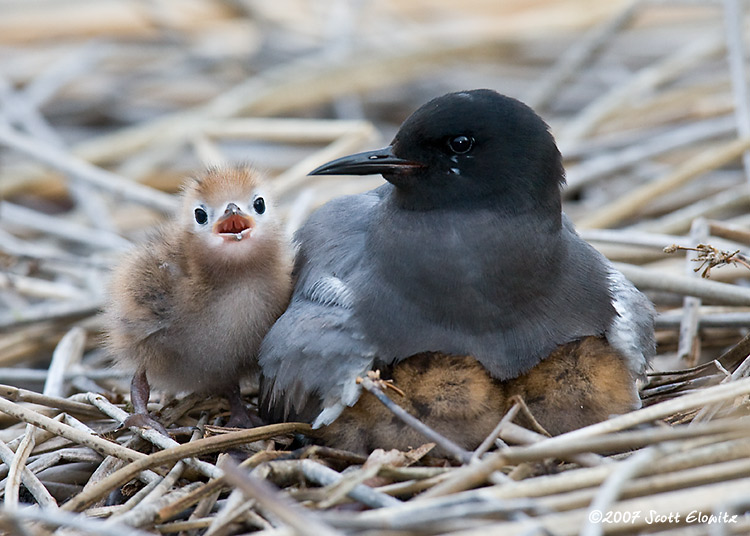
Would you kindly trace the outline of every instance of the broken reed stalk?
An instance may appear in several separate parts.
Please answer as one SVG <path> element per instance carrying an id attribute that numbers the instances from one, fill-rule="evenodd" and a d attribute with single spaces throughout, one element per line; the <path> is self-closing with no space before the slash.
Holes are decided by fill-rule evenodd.
<path id="1" fill-rule="evenodd" d="M 152 532 L 147 532 L 131 527 L 117 525 L 107 526 L 105 522 L 79 515 L 74 515 L 59 509 L 45 508 L 38 509 L 28 508 L 12 510 L 0 505 L 0 522 L 7 521 L 34 521 L 45 525 L 79 530 L 85 534 L 94 534 L 104 536 L 152 536 Z M 29 534 L 21 530 L 15 534 Z M 22 525 L 17 525 L 18 529 Z"/>
<path id="2" fill-rule="evenodd" d="M 187 458 L 224 450 L 247 443 L 290 433 L 302 433 L 310 430 L 310 425 L 301 423 L 284 423 L 235 432 L 231 432 L 220 436 L 215 436 L 184 444 L 146 456 L 142 454 L 130 463 L 107 477 L 85 492 L 79 494 L 61 507 L 73 511 L 79 511 L 92 503 L 116 487 L 123 485 L 143 470 L 156 468 L 161 465 L 175 462 Z"/>
<path id="3" fill-rule="evenodd" d="M 0 384 L 0 396 L 8 400 L 15 402 L 27 402 L 45 406 L 62 411 L 89 417 L 101 417 L 101 412 L 91 405 L 62 398 L 47 396 L 31 391 L 10 386 Z"/>
<path id="4" fill-rule="evenodd" d="M 675 78 L 698 63 L 720 52 L 723 47 L 722 35 L 717 32 L 691 42 L 652 65 L 647 66 L 630 78 L 627 83 L 615 85 L 611 90 L 589 104 L 570 121 L 558 136 L 562 144 L 571 144 L 581 139 L 588 134 L 605 118 L 630 99 L 655 88 Z"/>
<path id="5" fill-rule="evenodd" d="M 179 446 L 179 443 L 154 429 L 146 429 L 133 426 L 131 430 L 138 434 L 144 439 L 163 449 L 169 449 Z M 122 424 L 129 415 L 128 413 L 118 408 L 110 403 L 102 396 L 91 392 L 88 396 L 90 402 L 104 413 Z M 212 465 L 193 458 L 189 458 L 185 461 L 190 466 L 206 476 L 215 478 L 221 473 Z"/>
<path id="6" fill-rule="evenodd" d="M 697 297 L 710 302 L 742 306 L 750 305 L 750 290 L 740 286 L 675 274 L 624 263 L 613 263 L 618 270 L 622 273 L 641 290 L 658 290 L 677 294 Z"/>
<path id="7" fill-rule="evenodd" d="M 116 443 L 111 442 L 94 435 L 80 431 L 72 427 L 45 416 L 35 411 L 0 397 L 0 411 L 25 422 L 46 430 L 54 434 L 65 438 L 78 444 L 86 446 L 104 455 L 111 455 L 129 462 L 146 459 L 146 455 L 136 451 L 123 447 Z"/>
<path id="8" fill-rule="evenodd" d="M 680 326 L 678 345 L 678 358 L 682 360 L 687 367 L 695 366 L 699 357 L 700 343 L 698 331 L 699 319 L 699 312 L 701 304 L 700 298 L 688 296 L 683 299 L 683 316 Z M 697 244 L 702 244 L 708 241 L 708 225 L 705 219 L 695 219 L 691 228 L 690 239 Z M 692 264 L 696 257 L 695 252 L 690 251 L 686 257 L 686 276 L 691 277 L 698 277 L 697 272 L 693 270 Z"/>
<path id="9" fill-rule="evenodd" d="M 356 483 L 346 489 L 346 494 L 352 498 L 370 507 L 376 508 L 400 504 L 399 500 L 379 492 L 361 483 Z M 329 486 L 341 484 L 344 477 L 335 471 L 311 460 L 302 460 L 300 464 L 301 470 L 305 477 L 311 481 L 323 486 Z"/>
<path id="10" fill-rule="evenodd" d="M 201 484 L 202 474 L 184 466 L 201 453 L 146 432 L 121 430 L 105 441 L 92 432 L 122 420 L 123 410 L 95 394 L 64 398 L 71 378 L 80 375 L 76 390 L 112 389 L 113 374 L 87 362 L 46 372 L 30 362 L 101 304 L 95 284 L 110 263 L 105 252 L 118 250 L 141 232 L 154 211 L 139 208 L 173 203 L 168 195 L 157 201 L 125 176 L 171 190 L 196 156 L 212 161 L 233 159 L 247 148 L 275 145 L 267 161 L 285 195 L 282 207 L 296 228 L 310 210 L 330 197 L 376 185 L 375 179 L 314 181 L 304 178 L 305 168 L 369 142 L 374 132 L 370 121 L 271 119 L 238 116 L 301 112 L 308 117 L 325 113 L 341 95 L 354 93 L 383 133 L 396 126 L 410 107 L 426 99 L 423 90 L 398 89 L 395 84 L 425 76 L 438 87 L 453 76 L 446 65 L 490 58 L 506 82 L 524 88 L 547 61 L 529 104 L 544 104 L 566 154 L 579 165 L 569 167 L 569 192 L 595 201 L 607 217 L 630 178 L 675 176 L 663 171 L 684 152 L 711 152 L 710 143 L 731 144 L 736 121 L 747 114 L 728 108 L 730 90 L 737 96 L 737 73 L 716 75 L 716 57 L 726 42 L 733 63 L 743 17 L 734 17 L 730 33 L 705 16 L 705 39 L 683 39 L 666 55 L 659 39 L 647 44 L 649 26 L 629 27 L 634 15 L 650 17 L 653 6 L 636 0 L 598 14 L 575 14 L 590 30 L 580 39 L 571 34 L 566 54 L 558 55 L 561 37 L 497 40 L 495 19 L 469 23 L 479 30 L 472 39 L 436 43 L 420 25 L 409 25 L 414 42 L 394 52 L 375 47 L 332 59 L 327 37 L 303 13 L 269 14 L 266 7 L 223 11 L 190 23 L 144 10 L 143 19 L 112 23 L 133 41 L 82 42 L 96 17 L 96 9 L 71 31 L 65 17 L 44 16 L 72 38 L 63 50 L 32 39 L 49 33 L 32 18 L 1 38 L 24 42 L 8 60 L 6 88 L 0 87 L 0 121 L 13 125 L 0 134 L 10 149 L 0 183 L 0 197 L 11 193 L 19 198 L 0 207 L 0 252 L 2 305 L 11 304 L 0 315 L 0 373 L 10 385 L 0 390 L 19 419 L 47 427 L 28 433 L 15 423 L 0 443 L 0 457 L 11 471 L 11 496 L 21 482 L 43 509 L 0 510 L 0 526 L 13 533 L 32 533 L 30 518 L 42 518 L 45 526 L 116 536 L 144 534 L 122 521 L 163 532 L 200 529 L 216 536 L 256 529 L 275 535 L 310 529 L 307 519 L 319 521 L 334 533 L 418 531 L 427 535 L 448 533 L 499 534 L 539 530 L 575 534 L 586 529 L 586 508 L 596 498 L 598 507 L 624 512 L 629 508 L 720 508 L 726 490 L 741 497 L 748 466 L 747 432 L 713 416 L 728 414 L 727 398 L 715 397 L 706 406 L 653 405 L 661 410 L 636 417 L 658 420 L 642 430 L 627 431 L 633 420 L 619 420 L 580 435 L 545 439 L 504 419 L 467 467 L 381 467 L 373 490 L 366 480 L 377 468 L 350 469 L 362 456 L 279 451 L 290 439 L 241 445 L 254 476 L 287 488 L 271 498 L 295 498 L 307 508 L 298 516 L 264 519 L 267 510 L 235 489 L 226 501 L 220 494 L 237 487 L 220 476 Z M 710 168 L 711 177 L 683 177 L 682 186 L 661 183 L 666 192 L 682 194 L 648 208 L 652 219 L 618 231 L 592 231 L 585 236 L 652 249 L 672 244 L 695 246 L 687 237 L 642 233 L 642 228 L 684 234 L 696 217 L 708 215 L 717 248 L 731 252 L 750 242 L 745 219 L 727 220 L 747 208 L 749 196 L 736 168 Z M 56 508 L 54 472 L 79 463 L 96 464 L 95 443 L 144 461 L 153 447 L 139 433 L 163 450 L 154 471 L 134 475 L 147 484 L 119 506 L 90 508 L 80 516 Z M 746 328 L 750 298 L 743 286 L 694 281 L 656 265 L 623 268 L 642 286 L 734 306 L 697 308 L 697 326 L 742 328 Z M 745 339 L 703 371 L 654 379 L 649 393 L 684 399 L 710 391 L 702 382 L 740 383 L 750 365 Z M 279 66 L 274 55 L 274 39 L 257 20 L 272 20 L 288 54 L 300 39 L 286 39 L 304 18 L 306 54 L 314 41 L 319 52 Z M 109 455 L 98 467 L 81 496 L 101 500 L 125 475 Z M 497 463 L 478 484 L 487 487 L 429 498 L 429 492 L 468 477 L 464 471 L 492 459 Z M 608 83 L 610 51 L 636 72 L 597 94 L 579 71 Z M 164 409 L 182 424 L 193 424 L 203 401 Z M 156 63 L 135 64 L 132 46 L 150 46 L 160 38 Z M 257 56 L 257 72 L 225 69 L 225 60 Z M 539 476 L 533 473 L 553 459 L 576 461 L 559 474 Z M 660 449 L 650 476 L 639 475 L 637 456 Z M 11 385 L 47 380 L 58 387 L 40 394 Z M 239 24 L 245 35 L 259 31 L 263 47 L 231 37 Z M 349 498 L 374 510 L 355 512 L 333 507 Z M 481 456 L 497 435 L 515 446 Z M 650 529 L 642 524 L 599 526 L 604 532 Z M 682 308 L 661 316 L 659 325 L 673 328 Z M 662 428 L 658 419 L 675 417 L 692 424 Z M 98 94 L 116 89 L 119 101 L 112 107 Z M 640 215 L 635 205 L 607 225 Z M 615 45 L 639 40 L 638 56 Z M 708 345 L 727 344 L 707 330 L 702 333 Z M 197 504 L 188 520 L 164 523 Z M 201 467 L 209 474 L 221 474 L 204 456 Z M 80 108 L 80 103 L 91 101 L 102 118 Z M 300 146 L 288 151 L 280 144 L 317 145 L 304 154 Z M 395 112 L 382 113 L 391 98 L 402 104 Z M 208 57 L 218 67 L 208 75 L 201 59 Z M 61 212 L 43 220 L 48 202 Z M 45 166 L 64 171 L 69 178 L 41 171 Z M 713 178 L 709 196 L 695 193 Z M 541 8 L 535 16 L 535 27 L 546 24 Z M 659 16 L 683 6 L 659 6 Z M 112 13 L 114 3 L 106 0 L 102 13 Z M 442 23 L 435 24 L 433 35 L 444 35 Z M 108 524 L 86 517 L 112 516 Z M 95 334 L 97 324 L 86 321 L 87 332 Z M 195 87 L 175 87 L 187 77 Z M 744 406 L 736 402 L 731 411 L 741 415 Z M 142 484 L 124 485 L 125 495 Z"/>
<path id="11" fill-rule="evenodd" d="M 601 47 L 605 46 L 615 33 L 630 22 L 642 0 L 630 0 L 612 17 L 606 20 L 603 24 L 595 26 L 567 50 L 563 52 L 550 70 L 533 86 L 532 90 L 525 98 L 527 104 L 534 109 L 540 109 L 546 107 L 567 80 L 571 79 L 590 59 Z"/>
<path id="12" fill-rule="evenodd" d="M 334 529 L 311 513 L 302 508 L 296 503 L 283 496 L 280 492 L 272 487 L 268 482 L 258 479 L 247 473 L 235 462 L 229 458 L 225 458 L 223 464 L 224 477 L 227 482 L 234 485 L 244 493 L 247 497 L 256 501 L 261 508 L 268 511 L 301 534 L 310 533 L 325 536 L 342 536 L 342 533 Z"/>
<path id="13" fill-rule="evenodd" d="M 744 26 L 743 5 L 737 0 L 723 0 L 724 23 L 726 34 L 729 69 L 732 82 L 732 90 L 735 108 L 736 126 L 739 137 L 750 138 L 750 93 L 747 82 L 745 46 L 744 40 L 746 33 Z M 746 150 L 742 156 L 746 182 L 750 183 L 750 151 Z"/>
<path id="14" fill-rule="evenodd" d="M 638 188 L 603 207 L 577 222 L 578 226 L 583 229 L 590 228 L 610 227 L 635 214 L 647 203 L 685 184 L 706 172 L 717 168 L 736 159 L 750 148 L 750 139 L 744 138 L 726 142 L 720 146 L 706 150 L 696 155 L 667 175 Z"/>
<path id="15" fill-rule="evenodd" d="M 80 180 L 106 190 L 111 191 L 122 197 L 165 212 L 172 212 L 176 207 L 176 202 L 173 197 L 160 191 L 127 180 L 113 173 L 95 166 L 84 160 L 75 157 L 67 152 L 49 144 L 22 134 L 7 126 L 0 125 L 0 144 L 6 145 L 67 174 L 76 180 Z"/>
<path id="16" fill-rule="evenodd" d="M 673 513 L 683 520 L 692 512 L 711 512 L 716 504 L 731 504 L 732 499 L 742 495 L 750 484 L 750 477 L 733 481 L 695 487 L 672 492 L 655 494 L 644 497 L 621 501 L 611 507 L 612 517 L 623 521 L 599 525 L 606 534 L 617 534 L 627 530 L 634 534 L 653 526 L 653 519 L 647 517 L 647 513 Z M 479 529 L 472 529 L 453 533 L 454 536 L 520 536 L 534 530 L 544 530 L 562 536 L 575 536 L 579 534 L 580 529 L 586 522 L 588 514 L 585 510 L 579 509 L 573 511 L 536 516 L 528 520 L 486 525 Z M 638 519 L 633 520 L 632 512 L 642 512 Z M 603 517 L 609 512 L 602 512 Z M 744 530 L 740 524 L 739 529 Z"/>

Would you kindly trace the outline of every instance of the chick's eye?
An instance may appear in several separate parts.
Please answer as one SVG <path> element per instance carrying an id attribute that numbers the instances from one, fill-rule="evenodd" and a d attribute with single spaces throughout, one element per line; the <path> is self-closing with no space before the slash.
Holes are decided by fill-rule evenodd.
<path id="1" fill-rule="evenodd" d="M 254 200 L 253 205 L 254 210 L 259 214 L 263 214 L 265 212 L 266 208 L 265 202 L 263 198 L 259 197 Z"/>
<path id="2" fill-rule="evenodd" d="M 196 208 L 194 212 L 194 216 L 197 223 L 201 225 L 203 225 L 207 223 L 208 217 L 207 213 L 204 209 L 200 208 Z"/>
<path id="3" fill-rule="evenodd" d="M 449 147 L 455 154 L 463 154 L 469 152 L 473 146 L 474 139 L 468 136 L 461 135 L 451 138 L 448 142 Z"/>

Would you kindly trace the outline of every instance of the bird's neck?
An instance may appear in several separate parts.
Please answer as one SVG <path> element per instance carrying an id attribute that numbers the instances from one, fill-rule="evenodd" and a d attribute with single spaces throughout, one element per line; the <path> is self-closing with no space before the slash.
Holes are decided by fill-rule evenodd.
<path id="1" fill-rule="evenodd" d="M 383 271 L 402 274 L 404 280 L 434 280 L 449 286 L 452 281 L 480 281 L 492 274 L 525 274 L 528 266 L 554 266 L 561 253 L 562 213 L 554 213 L 550 216 L 539 211 L 519 212 L 499 209 L 495 207 L 461 211 L 444 209 L 435 209 L 423 212 L 404 210 L 386 203 L 372 222 L 368 235 L 368 243 L 374 262 L 382 267 Z"/>
<path id="2" fill-rule="evenodd" d="M 559 187 L 555 186 L 554 191 L 530 195 L 528 191 L 486 192 L 477 191 L 472 197 L 465 192 L 458 192 L 452 196 L 444 189 L 421 189 L 417 191 L 412 188 L 389 186 L 385 200 L 386 210 L 416 212 L 439 211 L 443 210 L 458 213 L 486 210 L 512 218 L 516 217 L 537 219 L 543 222 L 553 222 L 558 228 L 562 212 Z"/>

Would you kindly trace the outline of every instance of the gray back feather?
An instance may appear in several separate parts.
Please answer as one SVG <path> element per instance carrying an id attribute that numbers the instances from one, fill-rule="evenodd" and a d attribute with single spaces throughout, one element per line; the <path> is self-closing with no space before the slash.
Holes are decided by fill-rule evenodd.
<path id="1" fill-rule="evenodd" d="M 357 376 L 364 375 L 372 366 L 376 353 L 352 311 L 357 295 L 347 283 L 352 272 L 360 268 L 367 216 L 378 199 L 377 194 L 369 193 L 334 200 L 315 213 L 298 232 L 295 238 L 299 245 L 295 267 L 296 285 L 290 305 L 266 336 L 260 348 L 259 361 L 262 371 L 260 404 L 262 417 L 274 421 L 297 419 L 311 422 L 320 416 L 315 425 L 329 424 L 347 406 L 353 405 L 359 397 L 360 389 L 355 382 Z"/>
<path id="2" fill-rule="evenodd" d="M 626 355 L 652 355 L 653 342 L 648 301 L 623 278 L 612 277 L 612 268 L 608 261 L 577 235 L 565 217 L 556 221 L 524 213 L 522 217 L 485 210 L 411 212 L 392 208 L 389 198 L 393 186 L 386 185 L 369 193 L 337 199 L 318 210 L 298 232 L 297 283 L 290 307 L 268 334 L 259 353 L 264 382 L 260 399 L 267 419 L 302 418 L 318 425 L 331 423 L 344 407 L 355 403 L 360 393 L 354 379 L 371 368 L 375 360 L 390 365 L 417 353 L 431 351 L 474 356 L 498 379 L 513 378 L 532 368 L 557 346 L 585 336 L 605 336 Z M 642 319 L 616 320 L 624 315 L 615 308 L 643 308 L 647 311 Z M 621 300 L 613 305 L 614 292 Z"/>

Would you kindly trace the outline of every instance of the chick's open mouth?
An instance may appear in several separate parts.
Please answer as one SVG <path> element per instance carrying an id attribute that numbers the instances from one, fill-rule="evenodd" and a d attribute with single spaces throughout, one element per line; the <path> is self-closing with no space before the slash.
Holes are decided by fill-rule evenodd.
<path id="1" fill-rule="evenodd" d="M 253 226 L 253 220 L 246 216 L 238 214 L 233 214 L 215 224 L 214 231 L 225 239 L 241 240 L 242 238 L 246 237 L 251 233 Z"/>

